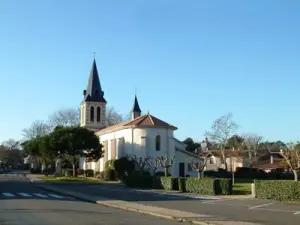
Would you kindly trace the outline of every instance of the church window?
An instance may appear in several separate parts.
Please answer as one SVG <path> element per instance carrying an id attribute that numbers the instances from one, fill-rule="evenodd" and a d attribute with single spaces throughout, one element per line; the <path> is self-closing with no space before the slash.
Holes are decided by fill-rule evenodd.
<path id="1" fill-rule="evenodd" d="M 161 145 L 161 138 L 158 134 L 156 137 L 156 151 L 160 151 Z"/>
<path id="2" fill-rule="evenodd" d="M 92 105 L 90 108 L 90 121 L 94 121 L 94 108 Z"/>
<path id="3" fill-rule="evenodd" d="M 100 122 L 101 114 L 101 108 L 99 107 L 97 107 L 97 122 Z"/>

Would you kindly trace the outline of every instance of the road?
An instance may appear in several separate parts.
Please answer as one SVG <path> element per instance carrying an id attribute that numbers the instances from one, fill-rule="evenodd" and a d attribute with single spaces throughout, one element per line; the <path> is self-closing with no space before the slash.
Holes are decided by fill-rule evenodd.
<path id="1" fill-rule="evenodd" d="M 102 224 L 109 225 L 119 225 L 123 224 L 138 225 L 142 224 L 145 225 L 176 225 L 180 224 L 176 222 L 143 215 L 105 207 L 90 203 L 80 201 L 61 195 L 44 191 L 38 188 L 33 184 L 21 173 L 12 173 L 8 174 L 0 174 L 0 224 L 11 225 L 80 225 L 98 225 Z"/>
<path id="2" fill-rule="evenodd" d="M 172 209 L 176 209 L 184 211 L 202 214 L 206 214 L 216 216 L 223 217 L 234 220 L 245 221 L 269 225 L 280 225 L 284 224 L 295 225 L 300 225 L 300 204 L 285 204 L 268 200 L 246 199 L 210 199 L 206 198 L 200 199 L 188 199 L 183 197 L 171 195 L 161 195 L 156 193 L 152 193 L 148 191 L 141 191 L 130 189 L 119 187 L 121 186 L 107 184 L 103 185 L 75 185 L 61 184 L 55 186 L 62 188 L 82 193 L 88 193 L 93 196 L 104 196 L 109 198 L 134 202 L 149 205 L 157 206 Z"/>

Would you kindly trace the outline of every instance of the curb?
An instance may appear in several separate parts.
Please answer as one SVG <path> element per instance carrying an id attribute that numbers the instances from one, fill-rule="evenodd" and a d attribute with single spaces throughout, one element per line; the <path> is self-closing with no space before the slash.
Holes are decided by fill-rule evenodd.
<path id="1" fill-rule="evenodd" d="M 207 215 L 195 214 L 187 212 L 184 212 L 194 215 L 193 217 L 189 216 L 177 216 L 179 217 L 149 211 L 135 207 L 127 206 L 123 206 L 123 205 L 106 202 L 107 201 L 112 201 L 111 199 L 103 197 L 97 197 L 102 200 L 95 200 L 76 192 L 58 190 L 57 188 L 45 187 L 46 186 L 37 185 L 38 188 L 60 194 L 63 194 L 69 197 L 83 201 L 101 205 L 106 207 L 115 208 L 127 211 L 140 213 L 140 214 L 153 216 L 158 218 L 171 220 L 179 222 L 187 222 L 192 224 L 201 225 L 223 225 L 227 224 L 229 225 L 234 224 L 255 225 L 259 225 L 256 223 L 244 223 L 240 221 L 228 221 L 224 220 L 214 221 L 205 221 L 205 219 L 209 216 Z M 181 212 L 178 210 L 174 210 L 160 207 L 150 206 L 154 208 L 168 210 L 175 212 L 176 211 Z M 149 207 L 149 206 L 136 203 L 135 202 L 136 206 L 141 205 L 141 207 Z M 120 202 L 125 202 L 124 200 Z M 203 221 L 200 221 L 201 218 Z"/>

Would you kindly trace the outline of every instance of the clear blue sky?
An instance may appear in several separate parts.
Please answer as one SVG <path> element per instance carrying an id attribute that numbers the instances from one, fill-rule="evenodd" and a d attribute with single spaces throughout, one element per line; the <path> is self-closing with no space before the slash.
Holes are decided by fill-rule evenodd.
<path id="1" fill-rule="evenodd" d="M 300 140 L 300 88 L 300 1 L 290 0 L 214 1 L 149 0 L 70 1 L 65 0 L 33 1 L 2 0 L 0 4 L 0 98 L 1 102 L 0 119 L 0 142 L 9 138 L 20 138 L 22 129 L 27 127 L 35 120 L 47 120 L 49 114 L 60 108 L 69 107 L 78 107 L 83 98 L 82 92 L 86 87 L 95 51 L 101 82 L 108 104 L 125 114 L 131 109 L 136 87 L 142 111 L 150 113 L 178 127 L 176 137 L 183 139 L 189 136 L 198 140 L 202 139 L 204 131 L 210 128 L 214 119 L 228 112 L 232 112 L 235 120 L 241 127 L 239 132 L 255 132 L 265 137 L 265 140 Z"/>

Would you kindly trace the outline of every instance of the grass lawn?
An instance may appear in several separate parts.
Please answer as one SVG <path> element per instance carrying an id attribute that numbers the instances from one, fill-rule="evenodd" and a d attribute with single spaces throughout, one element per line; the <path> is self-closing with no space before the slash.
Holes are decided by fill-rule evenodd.
<path id="1" fill-rule="evenodd" d="M 235 179 L 235 184 L 233 186 L 233 194 L 240 195 L 244 195 L 251 194 L 251 184 L 253 183 L 253 179 Z"/>
<path id="2" fill-rule="evenodd" d="M 96 178 L 88 177 L 53 177 L 49 176 L 47 177 L 43 177 L 42 179 L 47 182 L 79 182 L 96 183 L 105 183 L 105 181 L 100 180 Z"/>

